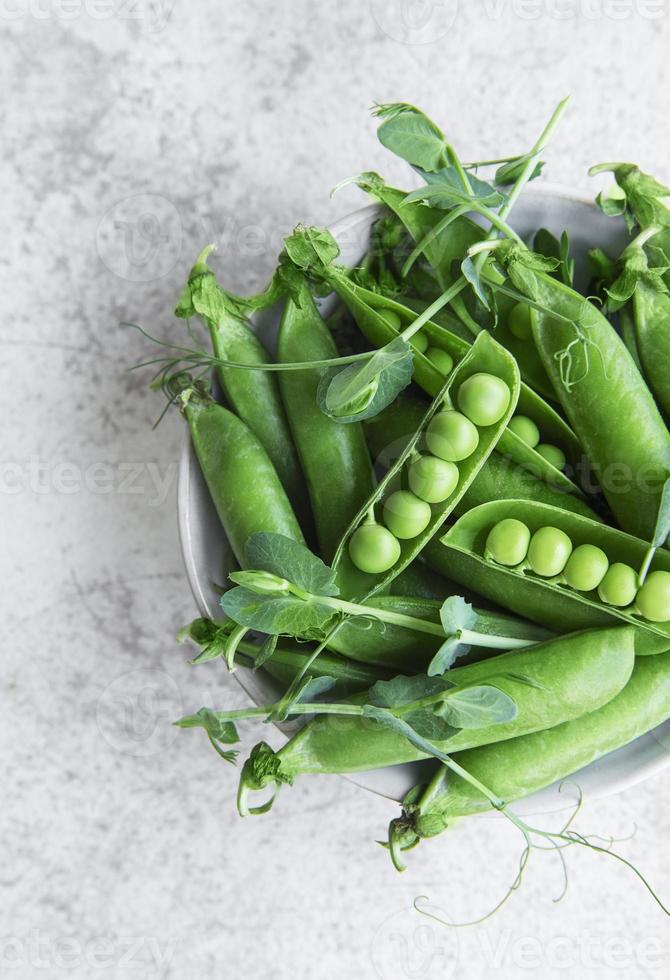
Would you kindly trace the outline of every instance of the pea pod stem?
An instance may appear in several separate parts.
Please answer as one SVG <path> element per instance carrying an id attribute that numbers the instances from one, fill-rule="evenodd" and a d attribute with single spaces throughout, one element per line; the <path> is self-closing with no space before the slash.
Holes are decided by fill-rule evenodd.
<path id="1" fill-rule="evenodd" d="M 333 597 L 314 596 L 291 584 L 290 590 L 293 595 L 304 600 L 314 600 L 346 615 L 373 617 L 387 623 L 442 638 L 450 635 L 454 635 L 465 644 L 489 647 L 493 649 L 515 649 L 535 645 L 536 640 L 486 634 L 464 628 L 460 628 L 453 634 L 447 634 L 441 625 L 425 619 L 357 603 Z"/>

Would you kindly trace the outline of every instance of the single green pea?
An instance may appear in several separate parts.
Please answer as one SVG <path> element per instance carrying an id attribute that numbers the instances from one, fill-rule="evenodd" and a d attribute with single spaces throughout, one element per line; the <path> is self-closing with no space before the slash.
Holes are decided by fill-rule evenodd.
<path id="1" fill-rule="evenodd" d="M 468 378 L 460 387 L 458 394 L 458 404 L 460 409 L 475 425 L 482 426 L 493 425 L 501 419 L 507 410 L 511 398 L 509 388 L 503 380 L 491 374 L 479 372 Z"/>
<path id="2" fill-rule="evenodd" d="M 391 532 L 399 539 L 411 539 L 417 537 L 426 527 L 430 521 L 432 514 L 430 505 L 410 491 L 399 490 L 391 494 L 384 503 L 383 512 L 384 522 Z"/>
<path id="3" fill-rule="evenodd" d="M 400 317 L 396 311 L 390 309 L 378 310 L 381 316 L 391 328 L 397 331 L 400 331 L 402 327 L 402 322 Z"/>
<path id="4" fill-rule="evenodd" d="M 530 340 L 532 336 L 531 317 L 531 309 L 527 304 L 521 303 L 517 303 L 511 310 L 509 315 L 508 324 L 511 333 L 520 340 Z"/>
<path id="5" fill-rule="evenodd" d="M 516 566 L 525 559 L 528 549 L 531 536 L 530 531 L 524 523 L 516 519 L 508 518 L 498 522 L 489 533 L 486 542 L 486 551 L 497 563 L 509 566 Z"/>
<path id="6" fill-rule="evenodd" d="M 428 339 L 425 333 L 419 331 L 411 337 L 409 342 L 415 349 L 421 353 L 425 353 L 428 349 L 429 343 Z"/>
<path id="7" fill-rule="evenodd" d="M 454 363 L 453 359 L 449 353 L 441 348 L 433 347 L 428 347 L 425 353 L 426 356 L 437 369 L 441 373 L 446 377 L 453 369 Z"/>
<path id="8" fill-rule="evenodd" d="M 598 587 L 608 571 L 609 561 L 604 551 L 599 547 L 589 544 L 583 544 L 578 546 L 572 551 L 565 567 L 564 573 L 567 584 L 578 591 L 590 591 Z"/>
<path id="9" fill-rule="evenodd" d="M 411 464 L 408 471 L 408 480 L 411 491 L 420 499 L 429 503 L 439 503 L 450 497 L 458 484 L 459 476 L 458 467 L 452 462 L 433 456 L 426 455 L 420 457 Z"/>
<path id="10" fill-rule="evenodd" d="M 636 572 L 632 567 L 620 562 L 616 562 L 611 565 L 598 588 L 598 595 L 603 602 L 619 607 L 628 606 L 635 600 L 638 584 L 638 577 Z"/>
<path id="11" fill-rule="evenodd" d="M 371 574 L 381 574 L 394 566 L 400 557 L 401 551 L 400 544 L 393 534 L 384 526 L 370 523 L 360 526 L 353 534 L 349 542 L 349 554 L 353 563 L 359 570 Z"/>
<path id="12" fill-rule="evenodd" d="M 540 443 L 534 447 L 536 452 L 544 458 L 548 462 L 558 470 L 563 470 L 566 463 L 566 458 L 565 454 L 560 448 L 550 444 Z"/>
<path id="13" fill-rule="evenodd" d="M 642 616 L 646 619 L 653 622 L 667 622 L 670 618 L 670 572 L 664 571 L 654 571 L 648 575 L 637 593 L 635 601 Z"/>
<path id="14" fill-rule="evenodd" d="M 432 454 L 444 460 L 456 462 L 466 459 L 476 450 L 479 442 L 479 435 L 476 428 L 468 418 L 460 413 L 452 410 L 438 412 L 428 425 L 426 432 L 426 441 L 428 448 Z"/>
<path id="15" fill-rule="evenodd" d="M 534 421 L 528 417 L 523 415 L 514 415 L 509 421 L 508 428 L 524 442 L 532 448 L 536 447 L 540 440 L 540 433 L 538 427 Z"/>
<path id="16" fill-rule="evenodd" d="M 527 558 L 529 565 L 533 572 L 544 577 L 552 577 L 561 573 L 565 567 L 572 550 L 572 544 L 569 537 L 561 530 L 550 525 L 539 529 L 533 534 L 529 545 Z"/>

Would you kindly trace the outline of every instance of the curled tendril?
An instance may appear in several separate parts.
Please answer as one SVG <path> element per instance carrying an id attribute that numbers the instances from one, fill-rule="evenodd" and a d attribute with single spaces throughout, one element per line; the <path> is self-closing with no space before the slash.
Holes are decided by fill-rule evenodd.
<path id="1" fill-rule="evenodd" d="M 531 826 L 503 806 L 500 811 L 517 827 L 524 837 L 525 844 L 520 857 L 517 875 L 499 902 L 488 912 L 480 918 L 463 922 L 450 922 L 418 906 L 420 900 L 428 901 L 427 896 L 418 896 L 414 901 L 414 908 L 421 914 L 452 928 L 458 928 L 480 924 L 496 913 L 520 886 L 533 850 L 554 852 L 560 860 L 563 874 L 563 888 L 552 902 L 560 902 L 565 895 L 568 887 L 568 872 L 564 852 L 566 848 L 575 845 L 587 848 L 598 854 L 608 855 L 623 864 L 634 873 L 663 912 L 670 917 L 670 911 L 639 869 L 626 858 L 612 849 L 615 843 L 629 840 L 632 834 L 624 838 L 604 837 L 594 834 L 586 835 L 572 829 L 572 825 L 582 806 L 583 798 L 581 789 L 574 782 L 578 792 L 578 799 L 568 819 L 556 833 Z M 399 851 L 410 849 L 401 845 L 401 834 L 407 835 L 410 829 L 407 818 L 392 822 L 389 835 L 389 849 L 395 865 Z M 397 843 L 392 838 L 392 827 L 396 832 Z M 559 791 L 563 791 L 566 781 L 559 784 Z M 548 842 L 541 845 L 535 838 Z M 392 846 L 395 842 L 396 848 L 395 857 Z"/>

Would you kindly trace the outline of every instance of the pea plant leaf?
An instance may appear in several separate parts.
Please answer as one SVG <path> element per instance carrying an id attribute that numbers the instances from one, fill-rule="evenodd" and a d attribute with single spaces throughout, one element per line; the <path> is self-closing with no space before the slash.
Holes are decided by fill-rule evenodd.
<path id="1" fill-rule="evenodd" d="M 670 477 L 664 483 L 659 506 L 654 533 L 639 573 L 639 585 L 643 584 L 649 570 L 655 551 L 666 543 L 670 534 Z"/>
<path id="2" fill-rule="evenodd" d="M 368 692 L 367 699 L 368 703 L 380 707 L 398 707 L 415 702 L 423 698 L 432 697 L 445 693 L 455 686 L 453 682 L 441 677 L 429 677 L 423 674 L 413 676 L 399 675 L 387 681 L 377 681 Z"/>
<path id="3" fill-rule="evenodd" d="M 630 232 L 637 223 L 642 230 L 653 224 L 666 227 L 670 226 L 670 209 L 664 201 L 670 197 L 670 189 L 651 176 L 643 172 L 637 165 L 627 163 L 601 164 L 590 168 L 589 176 L 611 170 L 616 181 L 614 186 L 598 194 L 595 202 L 607 216 L 623 216 Z"/>
<path id="4" fill-rule="evenodd" d="M 234 764 L 239 751 L 221 749 L 222 745 L 236 744 L 240 740 L 235 724 L 231 721 L 221 719 L 218 713 L 209 708 L 203 707 L 196 714 L 183 717 L 175 723 L 178 727 L 185 728 L 201 727 L 206 731 L 211 743 L 221 757 L 226 761 Z"/>
<path id="5" fill-rule="evenodd" d="M 406 103 L 394 103 L 375 106 L 374 114 L 383 120 L 377 131 L 377 136 L 382 145 L 412 165 L 429 172 L 438 170 L 444 166 L 448 158 L 448 145 L 442 132 L 436 124 L 419 109 Z"/>
<path id="6" fill-rule="evenodd" d="M 243 586 L 237 586 L 227 591 L 219 601 L 225 613 L 238 624 L 262 633 L 287 635 L 307 639 L 321 640 L 334 621 L 336 616 L 332 608 L 319 602 L 318 598 L 303 599 L 292 596 L 259 595 Z"/>
<path id="7" fill-rule="evenodd" d="M 390 709 L 369 704 L 363 707 L 363 716 L 374 720 L 385 727 L 406 738 L 409 742 L 426 755 L 440 759 L 444 758 L 443 752 L 435 745 L 433 741 L 445 741 L 457 732 L 454 728 L 446 725 L 440 729 L 439 737 L 431 739 L 423 735 L 413 727 L 406 718 L 397 717 Z M 417 712 L 413 717 L 423 731 L 427 730 L 427 725 L 424 729 L 425 717 Z"/>
<path id="8" fill-rule="evenodd" d="M 278 634 L 271 634 L 266 637 L 261 646 L 258 654 L 254 662 L 253 667 L 254 672 L 264 666 L 273 656 L 277 648 L 278 638 Z"/>
<path id="9" fill-rule="evenodd" d="M 306 272 L 313 272 L 328 266 L 340 255 L 340 248 L 333 236 L 325 229 L 297 225 L 292 234 L 284 239 L 285 252 L 294 265 Z"/>
<path id="10" fill-rule="evenodd" d="M 323 372 L 317 391 L 317 402 L 322 412 L 336 422 L 349 423 L 373 417 L 394 401 L 397 396 L 411 381 L 413 369 L 413 355 L 411 346 L 401 337 L 396 337 L 389 344 L 377 351 L 361 364 L 353 364 L 341 369 Z"/>
<path id="11" fill-rule="evenodd" d="M 315 595 L 328 596 L 337 596 L 339 592 L 334 571 L 303 544 L 285 535 L 271 532 L 256 532 L 249 537 L 245 545 L 245 563 L 248 568 L 261 570 L 286 579 L 303 590 Z"/>
<path id="12" fill-rule="evenodd" d="M 547 228 L 540 228 L 535 234 L 533 241 L 533 247 L 534 251 L 548 258 L 557 260 L 556 276 L 568 286 L 572 286 L 574 277 L 574 261 L 571 257 L 568 233 L 564 230 L 559 241 Z"/>
<path id="13" fill-rule="evenodd" d="M 477 203 L 489 207 L 498 207 L 506 201 L 505 195 L 488 183 L 472 175 L 468 175 L 469 192 L 463 185 L 456 169 L 452 165 L 434 173 L 430 173 L 416 168 L 428 186 L 417 189 L 409 193 L 405 199 L 405 203 L 423 200 L 440 209 L 447 209 L 459 204 Z"/>
<path id="14" fill-rule="evenodd" d="M 477 624 L 477 615 L 471 605 L 461 596 L 450 596 L 444 602 L 440 611 L 440 619 L 446 635 L 446 639 L 435 654 L 430 663 L 427 670 L 428 675 L 432 677 L 441 675 L 452 666 L 455 660 L 469 652 L 470 646 L 461 640 L 461 630 L 470 629 Z"/>
<path id="15" fill-rule="evenodd" d="M 477 298 L 487 311 L 491 311 L 491 301 L 489 297 L 488 292 L 475 263 L 470 256 L 466 256 L 461 263 L 461 271 L 466 280 L 470 283 Z"/>
<path id="16" fill-rule="evenodd" d="M 506 693 L 491 685 L 481 685 L 451 691 L 436 710 L 443 717 L 452 725 L 461 729 L 471 729 L 506 723 L 514 720 L 518 713 L 516 702 Z"/>
<path id="17" fill-rule="evenodd" d="M 180 631 L 177 638 L 180 643 L 189 638 L 201 648 L 197 656 L 190 661 L 193 666 L 230 656 L 234 657 L 234 653 L 241 636 L 236 636 L 231 622 L 223 623 L 216 623 L 210 619 L 203 618 L 195 620 Z"/>
<path id="18" fill-rule="evenodd" d="M 520 177 L 527 163 L 534 154 L 530 153 L 526 153 L 514 159 L 510 159 L 498 167 L 495 173 L 495 183 L 500 186 L 506 186 L 514 184 Z M 545 161 L 537 160 L 529 179 L 532 181 L 540 176 L 545 165 Z"/>

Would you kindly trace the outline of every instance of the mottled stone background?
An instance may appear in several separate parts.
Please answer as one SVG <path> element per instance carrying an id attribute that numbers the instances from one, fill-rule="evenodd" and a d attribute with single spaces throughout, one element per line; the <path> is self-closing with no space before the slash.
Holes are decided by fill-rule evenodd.
<path id="1" fill-rule="evenodd" d="M 0 973 L 11 977 L 142 978 L 416 978 L 666 978 L 670 964 L 670 930 L 640 884 L 617 863 L 584 853 L 569 853 L 570 888 L 560 905 L 551 903 L 564 887 L 559 859 L 543 853 L 533 857 L 524 887 L 498 916 L 473 929 L 450 931 L 410 910 L 420 894 L 445 915 L 473 919 L 490 909 L 514 877 L 521 841 L 503 821 L 470 824 L 416 850 L 405 875 L 397 875 L 376 843 L 395 808 L 338 778 L 306 779 L 283 793 L 273 815 L 241 822 L 234 810 L 235 778 L 196 733 L 180 734 L 168 724 L 180 711 L 208 703 L 244 704 L 242 692 L 221 670 L 192 670 L 172 637 L 194 611 L 180 560 L 175 517 L 175 476 L 183 426 L 176 415 L 151 432 L 161 399 L 146 390 L 146 377 L 126 369 L 147 354 L 147 344 L 119 322 L 135 319 L 154 331 L 179 330 L 170 313 L 190 261 L 205 241 L 219 241 L 218 267 L 234 289 L 258 287 L 269 273 L 282 236 L 299 220 L 326 222 L 361 203 L 354 188 L 329 199 L 334 183 L 365 168 L 403 174 L 377 143 L 368 109 L 373 101 L 407 100 L 423 106 L 446 126 L 465 159 L 520 151 L 531 144 L 556 101 L 570 91 L 575 99 L 548 157 L 547 176 L 592 194 L 585 168 L 601 159 L 634 159 L 668 180 L 670 2 L 660 0 L 511 0 L 415 2 L 392 0 L 197 2 L 132 0 L 4 0 L 0 5 L 3 135 L 0 185 L 3 220 L 2 359 L 2 469 L 3 742 Z M 580 828 L 633 838 L 620 846 L 670 897 L 669 819 L 670 777 L 584 808 Z M 262 736 L 261 726 L 248 726 L 245 748 Z"/>

